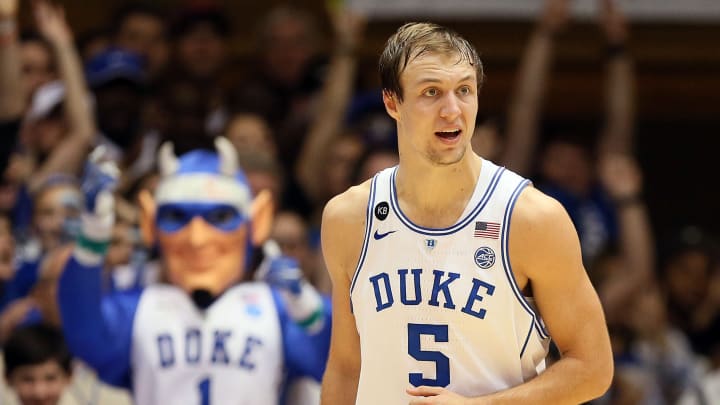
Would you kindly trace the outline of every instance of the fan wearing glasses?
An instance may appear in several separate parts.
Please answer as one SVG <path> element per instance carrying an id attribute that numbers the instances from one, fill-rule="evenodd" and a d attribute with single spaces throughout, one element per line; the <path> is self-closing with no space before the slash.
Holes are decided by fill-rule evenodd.
<path id="1" fill-rule="evenodd" d="M 104 295 L 101 289 L 101 267 L 111 233 L 113 220 L 112 188 L 117 177 L 114 167 L 93 156 L 86 170 L 83 188 L 88 201 L 81 234 L 60 280 L 59 301 L 66 339 L 72 351 L 95 369 L 105 382 L 131 389 L 136 404 L 280 404 L 284 384 L 290 379 L 306 377 L 321 380 L 329 346 L 330 307 L 304 279 L 295 260 L 284 257 L 266 240 L 271 229 L 273 213 L 272 199 L 268 190 L 252 195 L 247 181 L 238 164 L 234 148 L 225 138 L 216 138 L 215 151 L 195 150 L 176 157 L 171 144 L 162 145 L 157 157 L 162 179 L 152 196 L 148 191 L 140 195 L 141 229 L 144 240 L 159 249 L 166 283 L 149 286 L 139 292 L 121 292 Z M 260 269 L 264 282 L 246 281 L 253 248 L 263 246 L 266 258 Z"/>

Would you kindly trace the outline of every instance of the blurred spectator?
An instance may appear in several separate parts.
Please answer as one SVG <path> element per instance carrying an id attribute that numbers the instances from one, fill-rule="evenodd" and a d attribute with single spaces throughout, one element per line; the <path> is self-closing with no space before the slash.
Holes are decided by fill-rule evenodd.
<path id="1" fill-rule="evenodd" d="M 73 360 L 59 329 L 42 323 L 20 327 L 13 332 L 6 344 L 4 356 L 5 376 L 8 385 L 16 394 L 17 403 L 12 396 L 3 396 L 2 404 L 35 405 L 126 405 L 131 403 L 127 393 L 101 384 L 95 375 L 82 365 Z"/>
<path id="2" fill-rule="evenodd" d="M 320 266 L 320 259 L 316 250 L 311 244 L 308 226 L 304 219 L 299 215 L 291 211 L 281 211 L 276 214 L 271 235 L 271 239 L 278 243 L 283 254 L 296 259 L 304 273 L 306 278 L 310 282 L 321 292 L 329 295 L 331 291 L 331 284 L 329 276 L 323 266 Z"/>
<path id="3" fill-rule="evenodd" d="M 124 5 L 116 11 L 112 20 L 113 24 L 110 33 L 113 45 L 132 52 L 142 56 L 144 60 L 150 80 L 154 80 L 165 70 L 169 57 L 169 44 L 165 16 L 161 10 L 147 3 L 131 3 Z"/>
<path id="4" fill-rule="evenodd" d="M 0 214 L 0 297 L 4 296 L 5 284 L 14 274 L 15 240 L 12 231 L 10 220 L 7 215 Z"/>
<path id="5" fill-rule="evenodd" d="M 143 117 L 143 108 L 146 102 L 147 76 L 142 60 L 139 55 L 116 48 L 112 48 L 98 54 L 87 63 L 86 70 L 88 81 L 95 95 L 97 123 L 101 132 L 100 144 L 105 146 L 107 157 L 117 163 L 123 174 L 118 188 L 121 193 L 127 191 L 135 181 L 153 168 L 155 163 L 155 155 L 160 139 L 160 133 L 144 126 Z"/>
<path id="6" fill-rule="evenodd" d="M 612 205 L 605 192 L 598 186 L 594 169 L 596 157 L 586 140 L 580 138 L 585 131 L 570 128 L 555 132 L 552 139 L 544 146 L 539 159 L 540 181 L 540 189 L 561 202 L 569 214 L 578 231 L 585 263 L 590 263 L 610 244 L 617 238 L 617 224 Z M 634 128 L 635 112 L 634 83 L 632 62 L 625 51 L 625 44 L 629 35 L 624 17 L 613 0 L 603 0 L 600 7 L 599 21 L 608 43 L 606 85 L 606 121 L 598 142 L 598 152 L 603 153 L 611 152 L 625 154 L 631 153 Z"/>
<path id="7" fill-rule="evenodd" d="M 75 175 L 79 173 L 95 134 L 95 129 L 90 106 L 90 101 L 79 57 L 74 47 L 72 33 L 65 18 L 63 9 L 44 1 L 33 2 L 33 12 L 37 29 L 50 44 L 53 50 L 62 83 L 49 83 L 38 89 L 34 95 L 26 117 L 27 124 L 22 133 L 23 143 L 33 159 L 35 166 L 32 176 L 27 179 L 27 185 L 31 194 L 50 177 L 59 173 L 70 175 Z"/>
<path id="8" fill-rule="evenodd" d="M 245 174 L 251 189 L 254 195 L 263 190 L 268 190 L 271 192 L 276 209 L 282 206 L 281 203 L 285 191 L 283 187 L 284 183 L 284 177 L 282 168 L 275 157 L 259 150 L 255 151 L 247 149 L 242 149 L 238 154 L 239 163 Z"/>
<path id="9" fill-rule="evenodd" d="M 29 31 L 22 34 L 20 41 L 20 52 L 22 71 L 22 81 L 25 88 L 24 93 L 28 97 L 32 96 L 39 87 L 56 79 L 57 75 L 52 46 L 45 38 L 34 32 Z"/>
<path id="10" fill-rule="evenodd" d="M 352 184 L 359 184 L 371 178 L 377 173 L 386 168 L 396 166 L 399 162 L 398 152 L 394 149 L 384 148 L 367 149 L 364 154 L 358 159 L 352 178 Z"/>
<path id="11" fill-rule="evenodd" d="M 100 28 L 100 29 L 89 30 L 82 33 L 78 38 L 76 42 L 78 51 L 81 57 L 83 64 L 87 64 L 90 60 L 110 47 L 111 43 L 110 34 L 104 29 Z"/>
<path id="12" fill-rule="evenodd" d="M 500 137 L 501 123 L 496 119 L 479 120 L 474 136 L 478 138 L 472 146 L 489 155 L 480 155 L 498 159 L 501 164 L 524 176 L 529 176 L 538 136 L 541 109 L 549 77 L 555 45 L 555 38 L 567 27 L 569 19 L 569 0 L 545 0 L 542 10 L 523 53 L 508 110 L 507 132 L 504 141 Z"/>
<path id="13" fill-rule="evenodd" d="M 641 367 L 655 379 L 657 385 L 660 389 L 665 403 L 674 404 L 685 390 L 696 385 L 699 375 L 699 367 L 694 354 L 686 337 L 681 331 L 674 328 L 669 324 L 662 296 L 657 284 L 652 283 L 636 296 L 636 301 L 630 309 L 629 319 L 637 334 L 637 339 L 632 349 Z M 659 403 L 659 401 L 654 401 L 646 403 Z"/>
<path id="14" fill-rule="evenodd" d="M 312 115 L 307 136 L 300 140 L 300 149 L 294 169 L 298 183 L 313 205 L 322 207 L 329 199 L 351 186 L 352 169 L 364 150 L 364 145 L 361 137 L 345 128 L 345 118 L 354 89 L 353 85 L 357 66 L 355 51 L 362 41 L 365 25 L 365 18 L 346 9 L 328 7 L 334 30 L 335 42 L 325 81 L 322 87 L 317 106 Z M 288 201 L 288 206 L 298 206 L 293 201 Z M 318 222 L 317 218 L 312 218 L 313 225 Z M 279 145 L 284 146 L 285 140 L 281 139 Z M 318 216 L 318 212 L 312 212 L 313 216 Z"/>
<path id="15" fill-rule="evenodd" d="M 172 26 L 172 35 L 175 42 L 175 55 L 181 72 L 194 80 L 201 81 L 213 81 L 224 67 L 225 60 L 227 55 L 227 40 L 230 34 L 230 24 L 221 8 L 211 1 L 190 1 L 175 17 Z"/>
<path id="16" fill-rule="evenodd" d="M 142 138 L 142 131 L 141 110 L 143 102 L 143 87 L 146 79 L 145 71 L 139 55 L 118 49 L 109 49 L 93 57 L 86 66 L 86 73 L 88 81 L 96 97 L 96 112 L 98 125 L 102 135 L 107 138 L 105 142 L 111 148 L 110 152 L 115 159 L 123 163 L 122 167 L 126 167 L 128 159 L 131 163 L 136 156 L 139 152 L 139 143 Z"/>
<path id="17" fill-rule="evenodd" d="M 23 85 L 21 70 L 20 46 L 17 40 L 17 14 L 18 4 L 17 0 L 0 0 L 0 24 L 3 28 L 0 32 L 0 176 L 3 182 L 6 178 L 5 173 L 11 154 L 15 147 L 18 137 L 21 116 L 25 108 L 29 84 Z"/>
<path id="18" fill-rule="evenodd" d="M 167 121 L 166 138 L 179 146 L 185 138 L 195 134 L 218 135 L 227 124 L 227 88 L 231 86 L 227 82 L 227 56 L 231 25 L 221 7 L 213 1 L 200 1 L 188 0 L 173 17 L 170 30 L 173 43 L 173 63 L 161 90 L 161 107 L 171 119 Z M 180 150 L 188 150 L 198 146 L 190 144 Z M 182 122 L 175 121 L 179 118 Z"/>
<path id="19" fill-rule="evenodd" d="M 61 396 L 70 383 L 72 375 L 71 368 L 71 355 L 59 330 L 45 325 L 35 325 L 18 329 L 10 336 L 4 348 L 5 376 L 10 387 L 14 389 L 18 396 L 21 405 L 45 404 L 50 405 L 59 404 Z"/>
<path id="20" fill-rule="evenodd" d="M 254 152 L 266 154 L 270 156 L 275 157 L 277 153 L 277 147 L 275 143 L 275 139 L 269 125 L 265 119 L 258 114 L 247 112 L 233 114 L 229 120 L 223 135 L 228 138 L 239 153 L 252 153 Z"/>
<path id="21" fill-rule="evenodd" d="M 53 178 L 39 189 L 34 197 L 31 238 L 20 246 L 17 269 L 11 280 L 6 286 L 5 294 L 0 301 L 5 304 L 28 295 L 40 276 L 40 265 L 44 255 L 62 244 L 73 240 L 77 233 L 80 222 L 80 214 L 83 202 L 83 197 L 77 184 L 72 178 L 58 176 Z"/>
<path id="22" fill-rule="evenodd" d="M 667 295 L 667 304 L 670 318 L 673 324 L 687 334 L 695 351 L 700 354 L 709 356 L 720 346 L 718 338 L 720 334 L 720 274 L 717 263 L 717 247 L 703 231 L 693 227 L 689 227 L 679 231 L 664 247 L 662 254 L 661 283 Z"/>
<path id="23" fill-rule="evenodd" d="M 319 29 L 315 18 L 308 11 L 292 6 L 279 6 L 272 9 L 260 22 L 257 29 L 254 58 L 257 62 L 250 70 L 249 79 L 236 89 L 233 95 L 234 109 L 256 111 L 262 115 L 272 124 L 278 147 L 278 154 L 288 173 L 294 169 L 312 116 L 311 101 L 313 97 L 320 88 L 323 78 L 322 71 L 323 63 L 318 51 Z M 344 49 L 348 54 L 352 53 L 352 49 Z M 343 115 L 345 110 L 341 105 L 340 110 Z M 328 81 L 332 74 L 327 72 Z"/>

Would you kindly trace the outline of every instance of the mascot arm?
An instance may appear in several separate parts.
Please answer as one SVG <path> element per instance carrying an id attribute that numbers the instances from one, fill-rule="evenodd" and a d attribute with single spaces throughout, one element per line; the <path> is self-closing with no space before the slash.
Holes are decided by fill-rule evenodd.
<path id="1" fill-rule="evenodd" d="M 141 293 L 115 293 L 103 296 L 101 276 L 102 272 L 101 265 L 89 266 L 81 263 L 73 254 L 67 263 L 60 279 L 58 290 L 58 298 L 64 334 L 72 353 L 93 368 L 102 380 L 111 385 L 130 388 L 130 359 L 133 321 Z"/>
<path id="2" fill-rule="evenodd" d="M 320 382 L 322 378 L 329 353 L 331 322 L 331 308 L 329 299 L 318 295 L 320 303 L 315 316 L 319 322 L 315 322 L 316 328 L 310 331 L 292 317 L 288 309 L 293 304 L 287 302 L 284 291 L 273 288 L 272 291 L 282 330 L 284 356 L 290 377 L 308 376 Z"/>

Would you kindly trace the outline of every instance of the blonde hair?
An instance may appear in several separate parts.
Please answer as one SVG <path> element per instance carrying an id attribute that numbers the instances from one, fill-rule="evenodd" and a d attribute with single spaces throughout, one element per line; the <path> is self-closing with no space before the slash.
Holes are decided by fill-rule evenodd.
<path id="1" fill-rule="evenodd" d="M 400 81 L 400 76 L 407 66 L 409 62 L 416 58 L 428 53 L 457 54 L 459 58 L 458 63 L 466 62 L 476 68 L 478 88 L 480 88 L 484 77 L 483 67 L 476 50 L 468 41 L 451 29 L 432 23 L 423 22 L 423 23 L 412 22 L 401 26 L 388 40 L 379 60 L 379 69 L 383 91 L 395 95 L 402 101 L 402 89 Z"/>

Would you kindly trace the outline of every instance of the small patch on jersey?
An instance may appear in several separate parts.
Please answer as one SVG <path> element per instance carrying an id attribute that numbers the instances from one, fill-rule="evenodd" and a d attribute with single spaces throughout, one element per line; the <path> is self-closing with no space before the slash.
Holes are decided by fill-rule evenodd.
<path id="1" fill-rule="evenodd" d="M 378 220 L 382 221 L 386 219 L 389 213 L 389 205 L 387 202 L 383 201 L 384 202 L 381 202 L 376 205 L 374 210 L 375 216 Z"/>
<path id="2" fill-rule="evenodd" d="M 479 267 L 483 269 L 487 269 L 492 267 L 495 262 L 495 254 L 493 250 L 489 247 L 480 247 L 475 251 L 474 258 L 475 264 Z"/>
<path id="3" fill-rule="evenodd" d="M 425 242 L 425 247 L 430 250 L 434 249 L 437 243 L 437 240 L 433 239 L 426 239 Z"/>
<path id="4" fill-rule="evenodd" d="M 252 304 L 248 304 L 250 305 L 247 305 L 245 310 L 248 315 L 252 317 L 258 317 L 262 315 L 262 311 L 259 305 Z"/>

